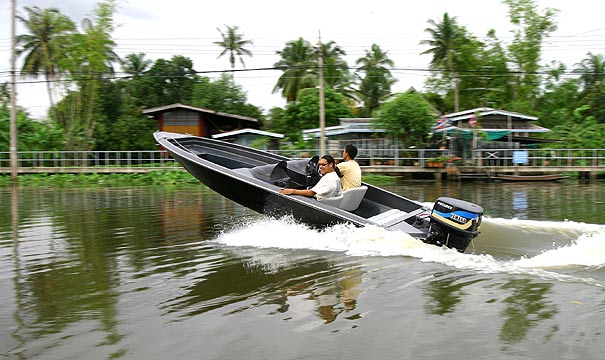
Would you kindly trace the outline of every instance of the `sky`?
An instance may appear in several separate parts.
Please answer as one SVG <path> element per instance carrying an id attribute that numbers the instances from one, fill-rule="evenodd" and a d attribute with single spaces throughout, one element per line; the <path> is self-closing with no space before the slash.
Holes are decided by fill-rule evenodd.
<path id="1" fill-rule="evenodd" d="M 489 29 L 495 29 L 497 37 L 506 44 L 511 42 L 513 26 L 508 19 L 508 8 L 498 0 L 438 0 L 408 1 L 308 0 L 304 2 L 285 2 L 281 0 L 232 0 L 228 1 L 152 0 L 117 0 L 117 12 L 114 17 L 117 26 L 112 36 L 117 46 L 116 51 L 119 56 L 143 52 L 149 60 L 169 59 L 174 55 L 182 55 L 192 59 L 195 69 L 212 78 L 218 77 L 220 71 L 230 69 L 228 56 L 217 58 L 222 49 L 213 43 L 222 39 L 217 28 L 224 29 L 226 25 L 239 27 L 245 38 L 254 42 L 246 47 L 253 53 L 253 57 L 244 57 L 245 69 L 271 68 L 279 59 L 276 51 L 282 50 L 288 42 L 302 37 L 312 43 L 334 41 L 347 53 L 346 59 L 350 67 L 375 43 L 396 63 L 392 74 L 399 80 L 392 88 L 393 92 L 401 92 L 413 87 L 422 91 L 431 57 L 419 54 L 428 48 L 419 41 L 431 38 L 424 30 L 429 27 L 428 20 L 438 21 L 446 12 L 479 39 L 483 39 Z M 561 10 L 555 18 L 558 28 L 543 45 L 542 62 L 561 61 L 571 68 L 585 58 L 587 53 L 605 54 L 605 3 L 601 0 L 535 0 L 540 10 L 549 7 Z M 236 73 L 235 80 L 247 94 L 248 101 L 266 111 L 275 106 L 283 107 L 286 101 L 278 94 L 271 93 L 281 72 L 256 70 Z M 24 14 L 23 6 L 55 7 L 78 24 L 92 13 L 97 2 L 92 0 L 16 0 L 18 14 Z M 44 117 L 49 106 L 44 83 L 31 83 L 32 79 L 18 79 L 16 104 L 27 109 L 34 118 Z M 10 81 L 11 29 L 11 0 L 0 0 L 0 82 Z M 25 32 L 25 28 L 17 22 L 17 34 Z M 244 69 L 238 61 L 236 69 Z"/>

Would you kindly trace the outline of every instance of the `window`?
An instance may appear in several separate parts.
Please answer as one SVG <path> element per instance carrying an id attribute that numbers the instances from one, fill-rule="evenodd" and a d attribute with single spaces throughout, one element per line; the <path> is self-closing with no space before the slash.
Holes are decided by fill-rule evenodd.
<path id="1" fill-rule="evenodd" d="M 165 112 L 163 118 L 164 126 L 195 126 L 199 125 L 199 115 L 195 112 L 183 110 L 176 110 L 178 111 Z"/>

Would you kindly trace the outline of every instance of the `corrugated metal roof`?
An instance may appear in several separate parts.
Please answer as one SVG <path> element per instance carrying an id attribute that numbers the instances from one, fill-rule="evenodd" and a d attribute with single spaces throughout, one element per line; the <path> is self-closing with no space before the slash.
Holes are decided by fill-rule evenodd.
<path id="1" fill-rule="evenodd" d="M 242 129 L 223 133 L 219 134 L 212 135 L 212 138 L 220 139 L 221 138 L 232 136 L 236 136 L 236 135 L 249 133 L 266 136 L 277 138 L 284 138 L 285 135 L 276 133 L 270 132 L 254 129 L 246 128 L 247 129 Z"/>
<path id="2" fill-rule="evenodd" d="M 178 103 L 158 107 L 146 109 L 141 112 L 148 115 L 157 113 L 162 112 L 166 112 L 167 110 L 178 109 L 185 109 L 197 112 L 200 112 L 209 114 L 213 114 L 225 117 L 235 118 L 247 121 L 258 123 L 258 119 L 240 115 L 226 113 L 207 109 L 199 108 L 191 106 Z"/>

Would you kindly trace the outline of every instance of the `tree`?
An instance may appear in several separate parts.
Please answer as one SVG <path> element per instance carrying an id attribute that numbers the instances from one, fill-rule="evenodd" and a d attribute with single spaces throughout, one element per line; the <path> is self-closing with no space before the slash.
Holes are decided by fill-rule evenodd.
<path id="1" fill-rule="evenodd" d="M 513 41 L 508 48 L 512 60 L 518 70 L 517 91 L 518 98 L 522 101 L 528 102 L 528 108 L 531 108 L 533 103 L 539 94 L 540 86 L 540 78 L 538 74 L 540 67 L 541 48 L 543 40 L 552 32 L 556 31 L 557 27 L 553 20 L 557 10 L 550 8 L 545 9 L 541 15 L 537 10 L 534 0 L 502 0 L 509 8 L 509 17 L 512 23 L 518 27 L 514 32 L 514 37 Z"/>
<path id="2" fill-rule="evenodd" d="M 222 38 L 222 40 L 213 43 L 223 48 L 223 50 L 218 57 L 221 57 L 228 53 L 229 55 L 229 62 L 232 70 L 235 69 L 236 57 L 238 57 L 243 67 L 245 67 L 245 64 L 243 60 L 243 55 L 252 56 L 252 52 L 243 46 L 254 44 L 251 40 L 243 40 L 243 34 L 238 33 L 239 27 L 235 26 L 229 26 L 225 25 L 226 31 L 224 32 L 217 28 Z"/>
<path id="3" fill-rule="evenodd" d="M 580 81 L 584 92 L 588 93 L 592 91 L 597 87 L 605 82 L 605 57 L 601 54 L 593 54 L 589 51 L 586 58 L 581 61 L 581 63 L 577 64 L 574 72 L 580 74 Z"/>
<path id="4" fill-rule="evenodd" d="M 311 44 L 302 38 L 297 40 L 288 42 L 283 50 L 275 52 L 282 58 L 273 65 L 282 71 L 282 75 L 278 79 L 273 91 L 275 93 L 281 90 L 281 94 L 289 103 L 297 100 L 301 89 L 310 88 L 314 88 L 318 82 L 316 68 L 317 70 L 317 63 L 316 52 Z"/>
<path id="5" fill-rule="evenodd" d="M 282 107 L 272 107 L 268 112 L 266 119 L 264 123 L 264 128 L 270 131 L 279 133 L 283 133 L 285 134 L 288 130 L 288 125 L 284 119 L 284 115 L 285 111 Z"/>
<path id="6" fill-rule="evenodd" d="M 191 105 L 202 108 L 260 119 L 262 118 L 262 111 L 257 107 L 247 103 L 247 98 L 245 93 L 240 86 L 236 85 L 230 76 L 223 74 L 220 79 L 213 81 L 207 78 L 202 78 L 194 84 L 192 94 Z"/>
<path id="7" fill-rule="evenodd" d="M 572 118 L 564 124 L 558 125 L 554 127 L 552 133 L 546 135 L 550 138 L 559 140 L 559 142 L 549 145 L 556 148 L 588 148 L 586 149 L 602 148 L 605 135 L 605 124 L 598 123 L 595 118 L 587 114 L 591 106 L 585 105 L 574 110 Z"/>
<path id="8" fill-rule="evenodd" d="M 574 72 L 580 74 L 579 80 L 582 91 L 582 102 L 590 106 L 588 114 L 596 118 L 598 122 L 605 123 L 605 57 L 601 54 L 593 54 L 589 51 L 587 58 L 583 59 L 581 63 L 576 65 Z"/>
<path id="9" fill-rule="evenodd" d="M 148 59 L 145 59 L 145 53 L 133 53 L 126 56 L 121 62 L 122 69 L 124 73 L 125 73 L 134 79 L 141 77 L 149 67 L 152 63 L 152 61 Z"/>
<path id="10" fill-rule="evenodd" d="M 394 62 L 388 56 L 387 52 L 385 52 L 376 44 L 372 44 L 371 49 L 365 51 L 365 56 L 356 60 L 356 64 L 361 65 L 358 70 L 364 76 L 360 76 L 361 84 L 360 82 L 359 93 L 363 103 L 363 108 L 361 112 L 361 116 L 371 117 L 374 111 L 378 109 L 380 105 L 391 93 L 391 87 L 397 80 L 391 74 L 389 67 L 394 67 Z"/>
<path id="11" fill-rule="evenodd" d="M 479 87 L 483 89 L 479 91 L 479 102 L 465 108 L 470 108 L 484 106 L 495 108 L 504 108 L 509 102 L 513 95 L 512 88 L 513 78 L 508 67 L 509 60 L 503 47 L 496 35 L 494 30 L 488 31 L 486 43 L 481 45 L 481 49 L 473 50 L 478 54 L 480 71 L 476 73 L 479 79 Z M 464 98 L 460 101 L 464 104 Z"/>
<path id="12" fill-rule="evenodd" d="M 434 112 L 424 99 L 415 92 L 407 92 L 398 94 L 381 106 L 378 114 L 373 121 L 373 127 L 381 129 L 385 129 L 388 134 L 400 138 L 405 135 L 405 140 L 408 145 L 421 143 L 423 138 L 430 130 L 435 118 Z"/>
<path id="13" fill-rule="evenodd" d="M 105 80 L 100 83 L 96 114 L 96 123 L 94 137 L 94 150 L 145 150 L 156 149 L 152 134 L 157 130 L 157 121 L 149 118 L 143 114 L 137 100 L 130 96 L 125 96 L 124 90 L 130 86 L 126 81 L 115 81 Z"/>
<path id="14" fill-rule="evenodd" d="M 10 86 L 11 86 L 8 82 L 4 82 L 0 84 L 0 106 L 8 106 L 10 99 Z"/>
<path id="15" fill-rule="evenodd" d="M 62 150 L 64 139 L 61 129 L 55 127 L 53 123 L 48 120 L 42 121 L 33 120 L 28 114 L 19 108 L 17 112 L 18 142 L 18 148 L 22 151 L 45 151 Z M 0 105 L 0 151 L 5 152 L 9 152 L 9 120 L 10 116 L 8 106 L 6 105 Z"/>
<path id="16" fill-rule="evenodd" d="M 127 96 L 132 98 L 134 105 L 140 106 L 146 101 L 142 98 L 140 82 L 152 63 L 150 59 L 145 59 L 145 54 L 141 53 L 133 54 L 128 55 L 121 61 L 122 71 L 128 75 L 130 79 L 118 80 L 126 85 L 124 86 Z"/>
<path id="17" fill-rule="evenodd" d="M 70 82 L 65 83 L 67 96 L 61 101 L 62 106 L 58 107 L 61 111 L 57 111 L 57 120 L 64 130 L 67 138 L 66 149 L 90 150 L 94 145 L 92 142 L 95 128 L 95 115 L 100 85 L 105 75 L 113 75 L 113 68 L 112 63 L 119 60 L 113 49 L 115 45 L 111 38 L 111 34 L 114 28 L 113 16 L 116 10 L 115 0 L 106 0 L 97 4 L 91 18 L 84 19 L 82 23 L 82 33 L 73 34 L 65 50 L 66 54 L 58 65 L 69 72 Z"/>
<path id="18" fill-rule="evenodd" d="M 193 63 L 191 59 L 180 55 L 175 55 L 170 60 L 162 59 L 156 60 L 149 70 L 136 82 L 135 94 L 140 94 L 141 104 L 144 107 L 152 107 L 161 106 L 174 103 L 189 103 L 192 98 L 192 92 L 199 77 L 193 67 Z"/>
<path id="19" fill-rule="evenodd" d="M 347 63 L 343 57 L 346 56 L 346 52 L 332 40 L 326 43 L 320 43 L 316 50 L 317 52 L 321 51 L 323 56 L 323 70 L 325 86 L 338 92 L 350 99 L 355 99 L 355 95 L 352 86 L 354 78 L 350 71 Z"/>
<path id="20" fill-rule="evenodd" d="M 64 48 L 70 41 L 66 41 L 76 29 L 75 25 L 70 19 L 59 12 L 56 8 L 42 9 L 35 7 L 24 7 L 27 17 L 18 16 L 19 21 L 26 27 L 29 33 L 16 36 L 16 41 L 18 45 L 16 52 L 18 56 L 25 55 L 20 75 L 36 78 L 41 75 L 45 77 L 47 91 L 51 108 L 55 103 L 55 98 L 53 94 L 56 90 L 63 70 L 59 65 L 61 59 L 64 55 Z"/>
<path id="21" fill-rule="evenodd" d="M 319 127 L 318 121 L 319 117 L 319 89 L 310 89 L 303 94 L 298 102 L 289 103 L 286 107 L 281 119 L 282 123 L 281 126 L 276 126 L 291 140 L 296 140 L 301 138 L 301 131 L 304 129 Z M 333 126 L 339 124 L 339 118 L 346 118 L 354 116 L 351 109 L 346 103 L 345 98 L 340 94 L 330 89 L 325 89 L 325 116 L 326 126 Z"/>
<path id="22" fill-rule="evenodd" d="M 432 54 L 432 59 L 430 65 L 432 69 L 443 70 L 446 76 L 451 79 L 454 90 L 454 111 L 459 112 L 459 81 L 456 66 L 456 51 L 463 42 L 463 33 L 458 25 L 456 21 L 456 17 L 450 17 L 448 13 L 444 13 L 443 19 L 437 22 L 431 19 L 427 22 L 432 26 L 424 30 L 431 35 L 431 39 L 421 41 L 420 44 L 425 44 L 431 47 L 420 54 Z"/>
<path id="23" fill-rule="evenodd" d="M 536 108 L 538 112 L 539 122 L 540 125 L 551 129 L 556 126 L 563 124 L 572 119 L 574 110 L 580 107 L 579 96 L 579 83 L 578 79 L 569 79 L 561 80 L 562 76 L 567 72 L 566 66 L 560 63 L 553 62 L 553 67 L 546 70 L 547 75 L 542 96 L 538 99 Z"/>

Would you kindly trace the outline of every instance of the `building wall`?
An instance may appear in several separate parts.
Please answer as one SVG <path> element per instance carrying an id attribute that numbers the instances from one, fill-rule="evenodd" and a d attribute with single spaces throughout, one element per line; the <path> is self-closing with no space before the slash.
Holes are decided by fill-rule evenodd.
<path id="1" fill-rule="evenodd" d="M 174 111 L 168 111 L 160 114 L 160 129 L 163 131 L 192 134 L 192 135 L 205 137 L 207 135 L 205 122 L 202 116 L 197 112 L 185 110 L 176 110 Z"/>

